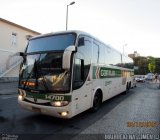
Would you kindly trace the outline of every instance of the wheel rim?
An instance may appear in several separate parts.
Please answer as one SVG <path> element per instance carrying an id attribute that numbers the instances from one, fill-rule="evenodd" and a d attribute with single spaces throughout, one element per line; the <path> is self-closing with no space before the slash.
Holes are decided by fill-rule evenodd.
<path id="1" fill-rule="evenodd" d="M 95 95 L 94 100 L 94 101 L 93 105 L 95 109 L 98 109 L 100 105 L 100 99 L 99 95 Z"/>

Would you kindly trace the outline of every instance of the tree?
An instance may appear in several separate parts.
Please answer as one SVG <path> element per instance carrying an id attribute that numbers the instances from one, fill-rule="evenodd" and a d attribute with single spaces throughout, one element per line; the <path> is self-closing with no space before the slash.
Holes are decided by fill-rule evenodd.
<path id="1" fill-rule="evenodd" d="M 160 74 L 160 58 L 156 58 L 155 61 L 156 66 L 155 71 L 155 72 Z"/>
<path id="2" fill-rule="evenodd" d="M 155 58 L 151 56 L 146 57 L 138 56 L 140 57 L 135 57 L 133 58 L 134 64 L 134 66 L 136 66 L 139 68 L 135 70 L 135 74 L 140 75 L 144 75 L 150 72 L 155 73 L 153 72 L 158 73 L 160 74 L 160 58 Z"/>
<path id="3" fill-rule="evenodd" d="M 143 75 L 148 73 L 148 67 L 147 69 L 148 64 L 147 59 L 148 58 L 140 56 L 138 57 L 133 58 L 134 62 L 134 66 L 137 66 L 138 68 L 139 69 L 135 70 L 135 74 L 138 74 Z"/>
<path id="4" fill-rule="evenodd" d="M 155 71 L 155 67 L 156 68 L 155 64 L 151 63 L 149 63 L 148 66 L 149 71 L 152 73 L 156 72 Z"/>
<path id="5" fill-rule="evenodd" d="M 154 73 L 156 68 L 156 62 L 154 57 L 149 56 L 147 57 L 148 61 L 148 70 L 152 73 Z"/>

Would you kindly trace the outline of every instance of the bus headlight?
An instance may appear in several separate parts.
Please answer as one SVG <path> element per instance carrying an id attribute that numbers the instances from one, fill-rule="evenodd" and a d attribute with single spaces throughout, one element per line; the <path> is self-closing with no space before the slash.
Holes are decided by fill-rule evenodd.
<path id="1" fill-rule="evenodd" d="M 24 100 L 24 96 L 20 94 L 18 97 L 19 102 L 20 101 L 23 101 Z"/>
<path id="2" fill-rule="evenodd" d="M 18 92 L 19 92 L 18 99 L 19 101 L 23 101 L 25 96 L 25 91 L 19 89 Z"/>
<path id="3" fill-rule="evenodd" d="M 60 107 L 68 105 L 70 103 L 67 101 L 55 101 L 51 102 L 51 105 L 56 107 Z"/>

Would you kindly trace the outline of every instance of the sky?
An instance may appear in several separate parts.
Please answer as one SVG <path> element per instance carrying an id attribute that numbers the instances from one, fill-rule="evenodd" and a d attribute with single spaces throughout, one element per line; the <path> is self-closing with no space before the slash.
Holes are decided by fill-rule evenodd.
<path id="1" fill-rule="evenodd" d="M 160 50 L 159 52 L 160 44 L 160 0 L 0 0 L 0 17 L 15 23 L 36 31 L 42 33 L 47 33 L 51 32 L 62 31 L 66 29 L 66 13 L 67 5 L 73 1 L 75 1 L 75 4 L 68 7 L 68 30 L 81 30 L 86 32 L 98 38 L 103 42 L 110 45 L 121 52 L 128 54 L 132 53 L 136 50 L 142 56 L 147 56 L 160 57 Z"/>

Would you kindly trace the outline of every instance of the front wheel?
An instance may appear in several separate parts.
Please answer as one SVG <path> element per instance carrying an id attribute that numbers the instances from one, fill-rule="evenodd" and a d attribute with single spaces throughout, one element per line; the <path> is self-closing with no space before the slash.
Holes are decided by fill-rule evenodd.
<path id="1" fill-rule="evenodd" d="M 93 106 L 91 110 L 94 112 L 95 112 L 99 109 L 102 102 L 101 94 L 97 91 L 95 94 L 93 102 Z"/>

